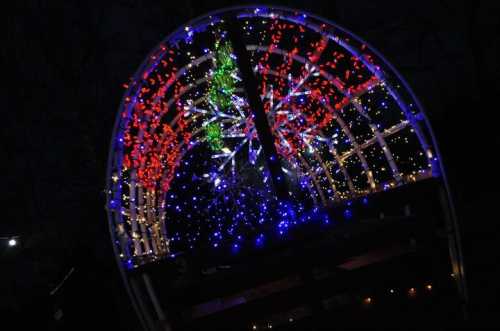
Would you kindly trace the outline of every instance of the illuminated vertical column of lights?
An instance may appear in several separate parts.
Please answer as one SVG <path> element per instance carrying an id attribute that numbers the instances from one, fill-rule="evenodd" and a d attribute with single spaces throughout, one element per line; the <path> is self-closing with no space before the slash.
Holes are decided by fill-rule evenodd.
<path id="1" fill-rule="evenodd" d="M 283 9 L 249 7 L 228 10 L 198 19 L 169 36 L 150 55 L 127 85 L 114 135 L 110 159 L 108 208 L 112 216 L 119 253 L 126 265 L 132 267 L 182 251 L 202 247 L 221 249 L 226 246 L 237 248 L 248 243 L 261 244 L 276 231 L 283 235 L 288 228 L 313 219 L 318 208 L 328 208 L 371 193 L 392 188 L 436 175 L 436 158 L 421 128 L 420 110 L 400 85 L 397 77 L 364 43 L 337 27 L 302 13 Z M 247 54 L 272 138 L 261 139 L 249 95 L 228 31 L 228 22 L 236 20 L 241 33 L 241 41 Z M 280 173 L 286 183 L 286 198 L 295 206 L 287 213 L 276 212 L 285 204 L 283 195 L 276 195 L 276 173 Z M 277 154 L 271 168 L 264 149 L 274 144 Z"/>

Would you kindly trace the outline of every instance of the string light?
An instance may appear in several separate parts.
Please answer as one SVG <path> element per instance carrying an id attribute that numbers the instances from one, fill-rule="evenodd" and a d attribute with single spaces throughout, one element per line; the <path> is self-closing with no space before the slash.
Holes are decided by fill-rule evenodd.
<path id="1" fill-rule="evenodd" d="M 276 231 L 284 240 L 292 228 L 302 223 L 319 221 L 329 224 L 323 210 L 332 203 L 344 203 L 373 192 L 386 190 L 432 176 L 435 154 L 422 137 L 419 124 L 414 121 L 415 101 L 399 86 L 397 76 L 363 43 L 327 23 L 318 26 L 316 20 L 284 9 L 251 8 L 226 11 L 217 18 L 205 17 L 197 26 L 185 26 L 155 50 L 137 76 L 124 85 L 126 90 L 114 146 L 109 209 L 114 212 L 120 254 L 126 266 L 134 266 L 178 252 L 206 245 L 219 250 L 224 247 L 235 252 L 247 242 L 259 248 L 270 231 Z M 224 20 L 229 17 L 237 17 L 244 32 L 244 38 L 278 154 L 270 162 L 280 162 L 285 176 L 278 179 L 290 187 L 290 201 L 277 201 L 263 152 Z M 344 219 L 353 218 L 352 206 L 344 210 Z M 362 204 L 367 206 L 368 200 L 363 197 Z"/>

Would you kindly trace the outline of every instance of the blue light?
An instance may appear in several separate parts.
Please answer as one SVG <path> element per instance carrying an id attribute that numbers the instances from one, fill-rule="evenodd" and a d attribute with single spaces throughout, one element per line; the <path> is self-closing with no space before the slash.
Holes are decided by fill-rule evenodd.
<path id="1" fill-rule="evenodd" d="M 362 202 L 365 206 L 366 205 L 368 204 L 368 200 L 365 196 L 362 200 Z"/>
<path id="2" fill-rule="evenodd" d="M 256 247 L 261 248 L 264 244 L 264 236 L 262 233 L 256 238 L 255 243 Z"/>
<path id="3" fill-rule="evenodd" d="M 351 219 L 352 217 L 352 213 L 350 209 L 346 209 L 344 212 L 344 217 L 347 219 Z"/>
<path id="4" fill-rule="evenodd" d="M 129 269 L 133 269 L 134 266 L 133 265 L 132 259 L 128 259 L 126 263 L 126 267 Z"/>
<path id="5" fill-rule="evenodd" d="M 323 222 L 326 224 L 329 224 L 330 222 L 329 218 L 330 217 L 326 216 L 323 218 Z"/>

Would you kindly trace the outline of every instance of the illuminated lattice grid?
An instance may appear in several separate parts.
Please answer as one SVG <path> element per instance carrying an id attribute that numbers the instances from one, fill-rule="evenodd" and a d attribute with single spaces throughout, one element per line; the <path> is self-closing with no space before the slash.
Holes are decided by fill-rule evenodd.
<path id="1" fill-rule="evenodd" d="M 129 265 L 156 259 L 177 251 L 197 248 L 201 243 L 216 248 L 228 243 L 236 247 L 246 240 L 255 241 L 277 227 L 280 233 L 306 220 L 307 211 L 426 178 L 438 172 L 432 148 L 422 132 L 421 111 L 396 74 L 370 47 L 348 32 L 324 20 L 291 10 L 250 7 L 223 11 L 201 18 L 170 35 L 151 54 L 129 83 L 120 112 L 112 146 L 109 200 L 121 255 Z M 265 160 L 228 35 L 227 20 L 237 20 L 246 47 L 279 155 L 294 211 L 294 218 L 280 219 L 281 202 L 276 199 Z"/>

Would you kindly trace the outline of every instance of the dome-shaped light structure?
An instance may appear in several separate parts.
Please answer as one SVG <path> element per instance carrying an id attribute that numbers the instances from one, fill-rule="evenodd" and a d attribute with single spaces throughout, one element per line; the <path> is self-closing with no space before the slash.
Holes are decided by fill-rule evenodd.
<path id="1" fill-rule="evenodd" d="M 371 47 L 348 31 L 320 18 L 292 10 L 279 8 L 246 7 L 222 10 L 192 21 L 169 36 L 155 48 L 129 82 L 117 118 L 111 145 L 108 173 L 108 211 L 118 254 L 129 268 L 182 251 L 204 247 L 233 250 L 248 243 L 260 244 L 269 233 L 283 235 L 292 228 L 328 218 L 323 211 L 348 201 L 431 177 L 440 177 L 442 172 L 430 129 L 420 105 L 407 85 L 392 67 Z"/>

